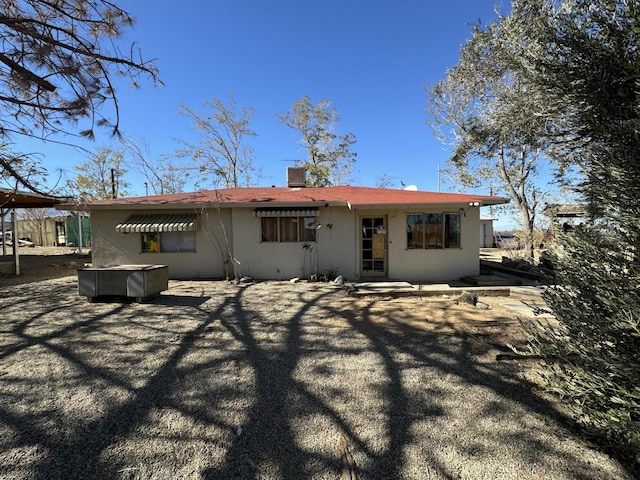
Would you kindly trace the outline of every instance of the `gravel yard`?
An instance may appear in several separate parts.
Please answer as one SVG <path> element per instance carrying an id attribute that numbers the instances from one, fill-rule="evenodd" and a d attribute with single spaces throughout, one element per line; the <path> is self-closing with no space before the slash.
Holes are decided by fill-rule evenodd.
<path id="1" fill-rule="evenodd" d="M 338 437 L 346 437 L 360 479 L 630 479 L 614 461 L 584 445 L 562 426 L 563 415 L 552 401 L 537 395 L 527 380 L 535 377 L 535 362 L 495 362 L 496 346 L 519 340 L 520 327 L 512 312 L 501 307 L 501 297 L 483 297 L 492 310 L 481 310 L 440 298 L 352 298 L 334 285 L 280 282 L 239 285 L 216 281 L 170 281 L 170 289 L 149 303 L 89 302 L 78 295 L 75 275 L 28 283 L 0 285 L 0 479 L 341 479 Z"/>

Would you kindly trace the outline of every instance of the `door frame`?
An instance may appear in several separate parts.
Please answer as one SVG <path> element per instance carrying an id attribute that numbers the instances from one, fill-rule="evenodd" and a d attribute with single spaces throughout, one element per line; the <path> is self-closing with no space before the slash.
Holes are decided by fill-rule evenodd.
<path id="1" fill-rule="evenodd" d="M 371 214 L 369 215 L 360 215 L 358 219 L 358 250 L 359 254 L 358 271 L 361 279 L 385 279 L 388 275 L 388 257 L 389 235 L 388 216 L 385 214 Z M 382 257 L 374 257 L 374 248 L 382 248 L 384 249 Z M 382 247 L 373 245 L 377 242 L 376 238 L 383 242 Z M 365 221 L 369 221 L 370 225 L 365 225 Z M 370 264 L 370 269 L 364 268 Z M 380 232 L 382 226 L 384 233 Z M 370 233 L 370 237 L 366 236 Z"/>

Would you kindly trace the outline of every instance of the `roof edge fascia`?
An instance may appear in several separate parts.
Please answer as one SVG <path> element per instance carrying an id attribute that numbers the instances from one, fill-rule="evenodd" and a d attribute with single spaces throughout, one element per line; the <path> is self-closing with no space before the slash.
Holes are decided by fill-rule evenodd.
<path id="1" fill-rule="evenodd" d="M 433 202 L 389 203 L 371 204 L 351 203 L 346 200 L 322 200 L 300 201 L 264 201 L 206 202 L 158 203 L 107 203 L 96 205 L 75 205 L 65 204 L 56 206 L 57 210 L 76 211 L 130 210 L 173 210 L 178 209 L 183 210 L 229 208 L 282 208 L 303 206 L 330 207 L 340 207 L 364 209 L 402 208 L 447 207 L 451 208 L 493 206 L 510 203 L 510 199 L 499 197 L 485 198 L 472 202 L 468 201 L 446 202 Z"/>

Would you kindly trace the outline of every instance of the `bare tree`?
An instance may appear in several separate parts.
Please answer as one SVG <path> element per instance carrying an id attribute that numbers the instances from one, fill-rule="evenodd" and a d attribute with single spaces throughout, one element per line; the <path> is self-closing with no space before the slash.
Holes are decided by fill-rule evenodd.
<path id="1" fill-rule="evenodd" d="M 7 139 L 14 136 L 26 136 L 65 144 L 57 134 L 71 135 L 93 139 L 95 126 L 106 127 L 115 135 L 119 135 L 120 107 L 116 91 L 115 75 L 129 77 L 132 86 L 137 86 L 140 76 L 148 76 L 154 84 L 159 83 L 158 72 L 153 62 L 143 60 L 133 44 L 126 55 L 117 47 L 116 40 L 124 29 L 133 25 L 133 19 L 121 8 L 107 0 L 83 0 L 69 1 L 47 0 L 0 0 L 0 105 L 3 111 L 0 121 L 0 138 Z M 37 192 L 37 186 L 17 168 L 19 157 L 0 154 L 0 166 L 7 174 L 16 178 L 25 187 Z"/>
<path id="2" fill-rule="evenodd" d="M 332 102 L 328 100 L 320 100 L 313 106 L 308 95 L 305 95 L 294 103 L 288 112 L 276 115 L 278 119 L 285 125 L 295 130 L 301 134 L 298 144 L 307 151 L 308 156 L 307 160 L 300 160 L 295 163 L 306 168 L 308 176 L 308 182 L 314 186 L 324 186 L 340 184 L 347 180 L 351 174 L 353 166 L 356 160 L 357 154 L 351 151 L 351 146 L 357 142 L 355 136 L 352 132 L 341 136 L 336 133 L 337 125 L 340 119 L 336 107 L 330 108 Z"/>
<path id="3" fill-rule="evenodd" d="M 151 188 L 151 192 L 157 195 L 162 194 L 179 193 L 184 191 L 184 187 L 190 174 L 190 170 L 182 166 L 175 165 L 171 159 L 163 155 L 153 158 L 150 147 L 147 141 L 143 139 L 135 139 L 129 138 L 124 143 L 127 152 L 130 156 L 126 163 L 133 170 L 141 174 L 145 179 L 145 186 Z"/>
<path id="4" fill-rule="evenodd" d="M 393 188 L 399 182 L 403 185 L 401 180 L 397 177 L 392 176 L 389 172 L 386 171 L 376 178 L 376 187 L 380 188 L 389 189 Z"/>
<path id="5" fill-rule="evenodd" d="M 217 186 L 220 182 L 225 187 L 251 186 L 255 181 L 256 170 L 253 164 L 253 149 L 245 144 L 247 138 L 257 136 L 250 126 L 254 113 L 254 107 L 243 107 L 238 111 L 234 95 L 230 94 L 226 104 L 218 98 L 206 102 L 202 105 L 212 110 L 207 114 L 203 114 L 181 104 L 181 114 L 192 120 L 195 128 L 202 133 L 197 143 L 182 141 L 184 147 L 176 152 L 176 156 L 192 158 L 198 176 L 197 185 L 202 186 L 213 184 Z"/>

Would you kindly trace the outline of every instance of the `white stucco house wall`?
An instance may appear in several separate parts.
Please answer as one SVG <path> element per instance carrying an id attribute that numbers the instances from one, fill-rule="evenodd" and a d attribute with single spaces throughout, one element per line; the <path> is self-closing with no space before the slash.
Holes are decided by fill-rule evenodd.
<path id="1" fill-rule="evenodd" d="M 377 279 L 431 282 L 452 280 L 479 273 L 479 253 L 480 207 L 507 203 L 502 197 L 346 186 L 324 187 L 297 187 L 235 188 L 196 192 L 95 201 L 88 205 L 93 238 L 92 261 L 97 266 L 128 264 L 168 264 L 170 278 L 227 278 L 235 276 L 250 276 L 256 279 L 274 279 L 307 278 L 312 274 L 340 274 L 351 280 Z"/>

